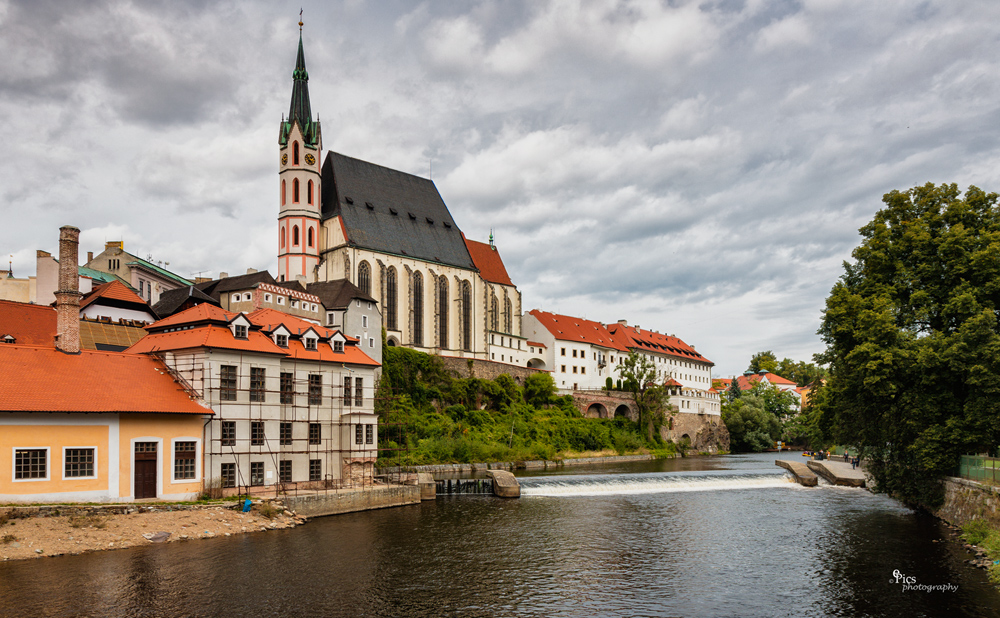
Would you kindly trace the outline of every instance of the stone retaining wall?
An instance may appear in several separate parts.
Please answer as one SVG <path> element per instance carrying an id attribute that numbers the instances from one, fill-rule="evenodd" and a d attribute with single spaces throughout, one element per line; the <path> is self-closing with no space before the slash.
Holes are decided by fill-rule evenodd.
<path id="1" fill-rule="evenodd" d="M 938 517 L 956 526 L 961 526 L 974 519 L 984 519 L 995 527 L 1000 527 L 1000 488 L 987 485 L 974 481 L 953 477 L 949 477 L 944 480 L 945 496 L 943 505 L 933 513 Z"/>
<path id="2" fill-rule="evenodd" d="M 472 377 L 492 380 L 503 374 L 510 375 L 516 383 L 523 386 L 525 379 L 529 376 L 542 370 L 496 362 L 487 360 L 439 356 L 447 370 L 455 374 L 460 378 Z"/>
<path id="3" fill-rule="evenodd" d="M 378 470 L 379 474 L 420 473 L 428 473 L 440 475 L 453 475 L 483 472 L 490 470 L 543 469 L 553 469 L 567 466 L 601 464 L 652 460 L 655 456 L 648 454 L 635 455 L 579 458 L 567 459 L 560 461 L 546 461 L 542 460 L 511 462 L 498 462 L 463 464 L 447 464 L 393 467 Z"/>
<path id="4" fill-rule="evenodd" d="M 299 516 L 312 517 L 323 516 L 413 504 L 419 504 L 421 500 L 421 491 L 418 485 L 377 487 L 361 490 L 341 490 L 310 495 L 288 496 L 282 497 L 285 508 L 292 510 Z"/>
<path id="5" fill-rule="evenodd" d="M 686 435 L 690 441 L 690 447 L 693 451 L 711 453 L 728 452 L 730 448 L 730 435 L 719 415 L 678 412 L 673 415 L 668 423 L 661 427 L 661 435 L 664 440 L 669 440 L 680 443 Z"/>

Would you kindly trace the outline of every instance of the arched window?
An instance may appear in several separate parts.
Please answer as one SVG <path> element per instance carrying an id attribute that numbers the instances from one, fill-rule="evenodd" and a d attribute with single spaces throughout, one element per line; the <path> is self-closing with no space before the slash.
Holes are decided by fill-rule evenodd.
<path id="1" fill-rule="evenodd" d="M 443 275 L 438 278 L 438 347 L 444 349 L 448 348 L 448 282 L 446 277 Z"/>
<path id="2" fill-rule="evenodd" d="M 282 227 L 280 231 L 280 248 L 284 249 L 286 244 L 286 231 L 284 227 Z"/>
<path id="3" fill-rule="evenodd" d="M 293 179 L 292 198 L 293 203 L 299 203 L 299 199 L 300 195 L 299 190 L 299 180 L 297 179 Z"/>
<path id="4" fill-rule="evenodd" d="M 292 246 L 299 246 L 299 230 L 298 226 L 293 226 L 292 235 Z"/>
<path id="5" fill-rule="evenodd" d="M 299 165 L 299 145 L 296 140 L 293 144 L 293 165 Z"/>
<path id="6" fill-rule="evenodd" d="M 313 198 L 314 184 L 312 180 L 309 180 L 307 190 L 307 203 L 311 205 L 313 204 Z"/>
<path id="7" fill-rule="evenodd" d="M 462 315 L 462 345 L 464 350 L 472 352 L 471 331 L 472 318 L 471 315 L 472 311 L 471 286 L 468 281 L 463 281 L 462 286 L 462 301 L 461 305 Z"/>
<path id="8" fill-rule="evenodd" d="M 491 300 L 490 323 L 490 330 L 495 331 L 499 331 L 499 305 L 497 297 L 491 290 Z"/>
<path id="9" fill-rule="evenodd" d="M 397 273 L 393 266 L 388 269 L 386 284 L 386 305 L 384 309 L 386 318 L 386 326 L 387 330 L 398 330 L 397 323 Z"/>
<path id="10" fill-rule="evenodd" d="M 308 247 L 314 247 L 314 229 L 310 226 L 307 230 L 307 241 Z"/>
<path id="11" fill-rule="evenodd" d="M 504 319 L 504 332 L 508 334 L 512 334 L 512 304 L 509 298 L 505 298 Z"/>
<path id="12" fill-rule="evenodd" d="M 421 273 L 418 271 L 413 274 L 412 283 L 413 331 L 411 334 L 411 340 L 414 346 L 423 346 L 423 283 Z"/>
<path id="13" fill-rule="evenodd" d="M 286 203 L 286 181 L 283 179 L 281 182 L 281 204 L 283 207 Z"/>
<path id="14" fill-rule="evenodd" d="M 358 265 L 358 287 L 366 294 L 371 294 L 371 274 L 370 267 L 367 261 L 361 261 Z"/>

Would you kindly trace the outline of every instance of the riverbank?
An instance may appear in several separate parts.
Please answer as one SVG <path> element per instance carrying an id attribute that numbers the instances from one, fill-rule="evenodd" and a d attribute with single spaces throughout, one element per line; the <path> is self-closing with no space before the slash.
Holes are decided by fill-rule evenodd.
<path id="1" fill-rule="evenodd" d="M 154 543 L 192 541 L 289 528 L 305 523 L 305 519 L 283 509 L 280 502 L 256 504 L 253 511 L 246 513 L 234 508 L 232 504 L 186 505 L 163 504 L 88 506 L 0 507 L 0 560 L 6 561 L 119 549 Z"/>

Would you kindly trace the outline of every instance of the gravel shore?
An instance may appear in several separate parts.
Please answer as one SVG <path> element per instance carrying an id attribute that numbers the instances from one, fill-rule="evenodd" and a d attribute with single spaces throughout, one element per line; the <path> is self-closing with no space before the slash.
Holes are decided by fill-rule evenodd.
<path id="1" fill-rule="evenodd" d="M 288 528 L 305 523 L 304 519 L 278 507 L 270 519 L 256 510 L 245 514 L 226 505 L 193 506 L 147 505 L 115 513 L 110 509 L 95 508 L 91 509 L 68 508 L 69 514 L 53 515 L 51 510 L 0 509 L 0 560 L 28 559 L 124 548 L 161 542 L 177 542 Z"/>

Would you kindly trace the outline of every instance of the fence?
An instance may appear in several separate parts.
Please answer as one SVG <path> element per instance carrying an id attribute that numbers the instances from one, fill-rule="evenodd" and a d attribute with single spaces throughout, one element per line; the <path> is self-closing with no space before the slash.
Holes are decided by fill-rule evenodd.
<path id="1" fill-rule="evenodd" d="M 963 455 L 961 457 L 958 476 L 965 479 L 995 483 L 1000 482 L 1000 458 L 996 458 L 981 456 Z"/>

